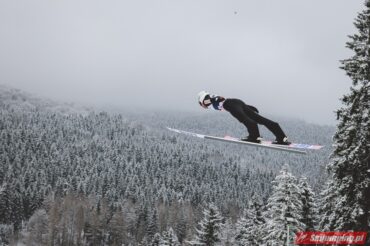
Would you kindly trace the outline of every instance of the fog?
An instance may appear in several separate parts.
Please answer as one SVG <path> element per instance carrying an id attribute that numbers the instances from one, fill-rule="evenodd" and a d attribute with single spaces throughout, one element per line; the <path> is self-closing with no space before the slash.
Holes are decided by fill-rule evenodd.
<path id="1" fill-rule="evenodd" d="M 6 84 L 35 94 L 53 99 L 98 105 L 110 105 L 134 110 L 142 108 L 168 110 L 200 111 L 196 98 L 198 91 L 205 90 L 227 97 L 237 97 L 259 108 L 261 114 L 287 116 L 321 124 L 335 124 L 335 110 L 341 106 L 339 98 L 350 89 L 351 81 L 340 68 L 339 60 L 347 58 L 353 54 L 345 48 L 346 36 L 355 33 L 353 22 L 358 12 L 362 10 L 364 1 L 330 0 L 321 1 L 317 0 L 306 1 L 288 0 L 275 1 L 259 0 L 222 1 L 214 0 L 144 0 L 129 1 L 111 0 L 104 1 L 90 0 L 66 0 L 60 1 L 38 0 L 22 0 L 12 1 L 0 0 L 0 84 Z"/>

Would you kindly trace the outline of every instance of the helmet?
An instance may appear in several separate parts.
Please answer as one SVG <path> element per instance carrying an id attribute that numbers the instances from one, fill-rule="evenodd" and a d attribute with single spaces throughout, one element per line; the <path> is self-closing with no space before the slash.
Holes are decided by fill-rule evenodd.
<path id="1" fill-rule="evenodd" d="M 209 105 L 205 105 L 204 103 L 204 99 L 205 100 L 207 96 L 210 97 L 210 93 L 209 93 L 205 91 L 202 91 L 198 93 L 198 101 L 201 106 L 205 108 L 208 108 Z"/>

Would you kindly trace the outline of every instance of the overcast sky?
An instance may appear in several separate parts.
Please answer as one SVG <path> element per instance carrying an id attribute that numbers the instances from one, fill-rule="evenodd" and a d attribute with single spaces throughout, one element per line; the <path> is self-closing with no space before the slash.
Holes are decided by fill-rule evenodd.
<path id="1" fill-rule="evenodd" d="M 339 60 L 347 58 L 352 54 L 345 46 L 347 35 L 355 33 L 354 19 L 363 8 L 363 0 L 312 0 L 308 1 L 290 0 L 138 0 L 54 0 L 0 0 L 0 83 L 8 85 L 54 99 L 101 105 L 111 105 L 134 108 L 142 107 L 189 111 L 202 110 L 197 104 L 196 95 L 201 89 L 227 97 L 236 97 L 258 107 L 262 114 L 288 116 L 322 124 L 335 124 L 335 111 L 340 105 L 339 98 L 348 91 L 351 81 L 339 67 Z"/>

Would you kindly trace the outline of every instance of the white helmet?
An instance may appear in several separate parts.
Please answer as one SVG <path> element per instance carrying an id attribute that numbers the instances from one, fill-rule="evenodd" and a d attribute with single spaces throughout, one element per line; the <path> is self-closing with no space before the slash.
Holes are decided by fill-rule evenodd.
<path id="1" fill-rule="evenodd" d="M 205 91 L 202 91 L 198 93 L 198 101 L 201 106 L 205 108 L 209 108 L 204 104 L 204 98 L 205 100 L 206 96 L 208 96 L 211 94 Z"/>

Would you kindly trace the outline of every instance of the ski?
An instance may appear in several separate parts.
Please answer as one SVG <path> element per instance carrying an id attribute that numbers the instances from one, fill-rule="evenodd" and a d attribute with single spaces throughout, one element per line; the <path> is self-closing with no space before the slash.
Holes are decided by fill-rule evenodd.
<path id="1" fill-rule="evenodd" d="M 318 150 L 322 148 L 324 147 L 321 145 L 304 144 L 298 143 L 292 143 L 288 145 L 284 145 L 272 144 L 272 141 L 262 141 L 261 144 L 265 145 L 282 146 L 280 147 L 291 148 L 299 149 L 310 150 Z M 242 141 L 239 139 L 234 137 L 228 136 L 226 136 L 223 138 L 238 141 Z"/>
<path id="2" fill-rule="evenodd" d="M 301 149 L 296 148 L 283 145 L 276 145 L 266 141 L 262 143 L 254 143 L 250 142 L 242 141 L 239 139 L 227 136 L 225 137 L 219 137 L 201 134 L 186 131 L 167 127 L 167 129 L 174 132 L 191 136 L 206 139 L 225 142 L 234 143 L 251 146 L 259 147 L 276 150 L 294 153 L 301 154 L 307 154 L 307 152 Z"/>

